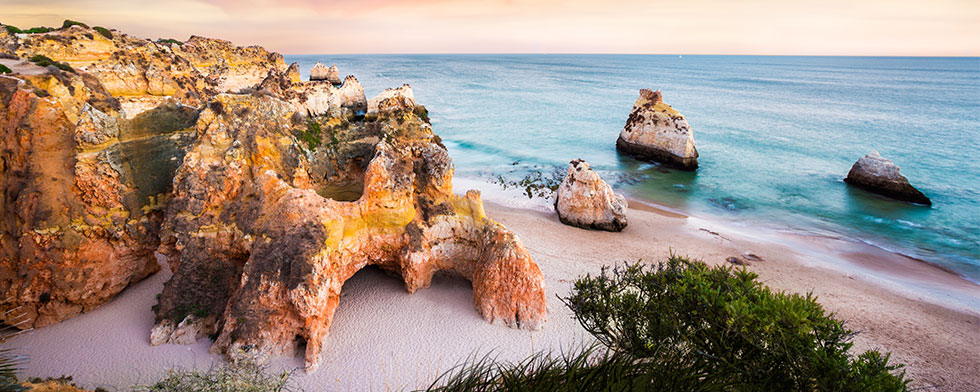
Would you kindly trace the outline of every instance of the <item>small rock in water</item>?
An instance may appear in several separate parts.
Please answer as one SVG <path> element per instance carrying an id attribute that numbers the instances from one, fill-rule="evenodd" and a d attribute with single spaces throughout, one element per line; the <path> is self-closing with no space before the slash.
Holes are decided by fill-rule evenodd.
<path id="1" fill-rule="evenodd" d="M 900 173 L 899 167 L 890 160 L 882 157 L 874 150 L 857 161 L 852 167 L 844 180 L 848 184 L 875 193 L 892 198 L 897 200 L 926 205 L 931 205 L 931 200 L 910 184 L 906 177 Z"/>

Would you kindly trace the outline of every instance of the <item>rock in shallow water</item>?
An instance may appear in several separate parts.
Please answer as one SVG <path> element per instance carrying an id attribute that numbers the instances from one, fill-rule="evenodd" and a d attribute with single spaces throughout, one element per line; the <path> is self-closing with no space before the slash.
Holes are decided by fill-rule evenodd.
<path id="1" fill-rule="evenodd" d="M 910 184 L 906 177 L 901 174 L 899 167 L 890 160 L 882 157 L 877 151 L 873 151 L 860 159 L 853 165 L 844 181 L 849 184 L 865 190 L 899 200 L 918 204 L 931 205 L 931 200 Z"/>
<path id="2" fill-rule="evenodd" d="M 624 128 L 617 139 L 617 149 L 642 160 L 652 161 L 683 170 L 694 171 L 698 166 L 698 154 L 693 137 L 693 132 L 685 118 L 669 105 L 663 102 L 661 92 L 642 89 L 639 97 L 635 103 Z"/>
<path id="3" fill-rule="evenodd" d="M 583 228 L 618 232 L 623 230 L 628 224 L 626 216 L 627 202 L 623 195 L 614 193 L 611 187 L 596 174 L 585 161 L 577 159 L 570 162 L 567 174 L 563 181 L 559 186 L 555 203 L 555 208 L 562 223 Z"/>

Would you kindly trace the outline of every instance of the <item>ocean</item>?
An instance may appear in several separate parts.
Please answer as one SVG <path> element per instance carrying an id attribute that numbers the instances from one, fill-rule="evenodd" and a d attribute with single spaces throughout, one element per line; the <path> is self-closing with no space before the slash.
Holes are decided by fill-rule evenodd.
<path id="1" fill-rule="evenodd" d="M 299 62 L 305 79 L 316 60 L 339 66 L 342 75 L 355 74 L 370 98 L 385 88 L 411 84 L 418 102 L 427 107 L 435 132 L 441 136 L 455 163 L 457 177 L 485 180 L 498 175 L 515 180 L 535 170 L 550 172 L 576 158 L 586 159 L 613 186 L 631 196 L 697 216 L 704 215 L 736 223 L 863 242 L 938 265 L 980 283 L 980 58 L 637 55 L 286 55 L 286 62 Z M 694 131 L 700 166 L 695 174 L 669 170 L 616 153 L 615 143 L 641 88 L 661 89 L 666 102 L 685 115 Z M 895 162 L 911 183 L 933 200 L 932 208 L 893 201 L 845 185 L 843 180 L 854 161 L 874 149 Z"/>

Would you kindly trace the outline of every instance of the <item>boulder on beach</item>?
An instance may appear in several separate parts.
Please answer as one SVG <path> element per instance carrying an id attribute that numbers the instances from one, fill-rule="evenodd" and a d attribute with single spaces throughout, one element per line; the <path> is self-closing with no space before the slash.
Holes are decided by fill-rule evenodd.
<path id="1" fill-rule="evenodd" d="M 639 97 L 635 103 L 624 128 L 621 132 L 616 144 L 618 150 L 642 160 L 657 162 L 667 166 L 690 171 L 698 168 L 698 153 L 696 149 L 692 130 L 684 116 L 663 101 L 661 92 L 642 89 Z"/>
<path id="2" fill-rule="evenodd" d="M 338 85 L 342 83 L 342 82 L 339 76 L 339 69 L 334 65 L 327 67 L 325 65 L 318 61 L 311 70 L 310 81 L 326 81 L 332 84 Z"/>
<path id="3" fill-rule="evenodd" d="M 614 193 L 612 189 L 597 173 L 592 170 L 587 162 L 576 158 L 570 162 L 567 174 L 558 189 L 555 208 L 562 223 L 582 228 L 620 232 L 627 226 L 626 210 L 627 202 L 623 195 Z"/>
<path id="4" fill-rule="evenodd" d="M 910 184 L 906 177 L 900 173 L 900 168 L 892 161 L 883 157 L 874 149 L 868 154 L 861 158 L 853 165 L 844 181 L 848 184 L 862 189 L 898 200 L 919 204 L 932 205 L 931 200 Z"/>

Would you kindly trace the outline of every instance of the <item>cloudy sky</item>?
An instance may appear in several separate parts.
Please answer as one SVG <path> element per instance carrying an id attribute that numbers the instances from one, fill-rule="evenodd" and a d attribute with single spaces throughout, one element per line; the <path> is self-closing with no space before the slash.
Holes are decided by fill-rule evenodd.
<path id="1" fill-rule="evenodd" d="M 193 34 L 229 39 L 240 44 L 258 44 L 272 50 L 290 54 L 313 53 L 651 53 L 674 54 L 941 55 L 980 55 L 980 0 L 568 0 L 156 0 L 1 0 L 0 22 L 24 28 L 42 25 L 57 26 L 66 18 L 114 28 L 148 38 L 168 37 L 184 39 Z"/>

